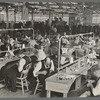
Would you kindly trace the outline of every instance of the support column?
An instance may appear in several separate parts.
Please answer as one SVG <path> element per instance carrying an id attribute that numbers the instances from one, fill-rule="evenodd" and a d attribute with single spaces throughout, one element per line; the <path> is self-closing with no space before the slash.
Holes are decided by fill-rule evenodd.
<path id="1" fill-rule="evenodd" d="M 33 34 L 33 40 L 34 38 L 34 22 L 33 18 L 34 10 L 32 8 L 32 21 L 30 22 L 32 22 Z"/>
<path id="2" fill-rule="evenodd" d="M 49 11 L 49 26 L 51 26 L 51 11 Z"/>
<path id="3" fill-rule="evenodd" d="M 9 27 L 9 19 L 8 10 L 8 6 L 6 6 L 6 21 L 7 21 L 6 25 L 6 29 L 10 28 Z"/>
<path id="4" fill-rule="evenodd" d="M 14 11 L 14 22 L 16 22 L 16 8 Z"/>
<path id="5" fill-rule="evenodd" d="M 63 10 L 62 12 L 62 19 L 63 17 Z"/>

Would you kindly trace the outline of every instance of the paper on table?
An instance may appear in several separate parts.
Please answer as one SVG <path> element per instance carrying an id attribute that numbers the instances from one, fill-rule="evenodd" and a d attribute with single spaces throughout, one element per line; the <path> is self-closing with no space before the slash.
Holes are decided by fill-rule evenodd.
<path id="1" fill-rule="evenodd" d="M 6 86 L 2 84 L 1 85 L 0 83 L 0 88 L 2 88 Z"/>

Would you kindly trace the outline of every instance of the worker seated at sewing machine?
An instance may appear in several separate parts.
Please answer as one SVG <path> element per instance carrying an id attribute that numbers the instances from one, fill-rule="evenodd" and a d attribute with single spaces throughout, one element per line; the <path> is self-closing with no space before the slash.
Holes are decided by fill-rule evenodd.
<path id="1" fill-rule="evenodd" d="M 46 57 L 45 53 L 44 55 L 39 54 L 41 53 L 36 54 L 38 55 L 37 58 L 37 62 L 36 62 L 34 70 L 33 69 L 34 83 L 33 82 L 34 85 L 33 85 L 32 89 L 32 93 L 31 94 L 35 93 L 34 92 L 34 87 L 37 87 L 35 86 L 34 86 L 35 84 L 36 86 L 36 84 L 37 76 L 39 80 L 42 85 L 43 85 L 42 90 L 40 96 L 43 96 L 45 93 L 45 80 L 54 70 L 55 69 L 54 66 L 53 61 L 49 58 L 51 57 Z"/>
<path id="2" fill-rule="evenodd" d="M 75 52 L 73 48 L 62 48 L 61 61 L 61 63 L 62 65 L 66 63 L 73 63 L 73 62 L 75 59 Z"/>
<path id="3" fill-rule="evenodd" d="M 17 77 L 20 77 L 22 72 L 23 72 L 25 68 L 31 61 L 30 57 L 27 56 L 23 54 L 24 53 L 20 51 L 19 54 L 20 60 L 18 61 L 19 60 L 16 61 L 8 62 L 2 69 L 3 74 L 5 78 L 5 81 L 7 88 L 14 92 L 16 92 L 17 88 L 16 90 L 16 83 Z"/>

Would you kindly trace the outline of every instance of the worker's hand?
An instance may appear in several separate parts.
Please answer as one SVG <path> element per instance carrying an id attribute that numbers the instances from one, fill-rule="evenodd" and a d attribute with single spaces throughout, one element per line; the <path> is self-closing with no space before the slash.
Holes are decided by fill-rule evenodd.
<path id="1" fill-rule="evenodd" d="M 47 74 L 47 71 L 42 71 L 42 74 L 45 75 Z"/>
<path id="2" fill-rule="evenodd" d="M 92 83 L 96 82 L 93 80 L 88 80 L 87 87 L 93 87 Z"/>
<path id="3" fill-rule="evenodd" d="M 96 81 L 94 80 L 88 80 L 88 83 L 94 83 Z"/>
<path id="4" fill-rule="evenodd" d="M 50 70 L 50 73 L 54 72 L 52 71 L 54 70 Z"/>
<path id="5" fill-rule="evenodd" d="M 89 83 L 88 82 L 87 87 L 91 87 L 91 85 L 93 84 Z"/>

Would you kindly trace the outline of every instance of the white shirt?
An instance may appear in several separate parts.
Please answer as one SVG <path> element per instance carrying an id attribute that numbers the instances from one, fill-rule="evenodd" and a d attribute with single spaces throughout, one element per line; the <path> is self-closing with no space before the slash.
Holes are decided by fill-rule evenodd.
<path id="1" fill-rule="evenodd" d="M 50 40 L 47 38 L 46 40 L 45 38 L 45 43 L 46 43 L 50 44 Z"/>
<path id="2" fill-rule="evenodd" d="M 97 56 L 96 52 L 93 50 L 94 51 L 90 54 L 89 55 L 90 58 L 98 58 L 95 56 Z"/>
<path id="3" fill-rule="evenodd" d="M 100 79 L 99 79 L 95 88 L 92 89 L 92 92 L 94 96 L 100 95 Z"/>
<path id="4" fill-rule="evenodd" d="M 42 62 L 41 61 L 35 64 L 35 68 L 33 72 L 34 77 L 38 76 L 36 75 L 37 71 L 38 73 L 42 67 Z M 54 65 L 52 59 L 51 61 L 51 69 L 50 70 L 54 71 Z"/>
<path id="5" fill-rule="evenodd" d="M 25 59 L 21 58 L 23 59 L 20 59 L 18 69 L 19 73 L 20 72 L 22 71 L 24 66 L 26 62 Z"/>
<path id="6" fill-rule="evenodd" d="M 14 41 L 11 37 L 10 42 L 11 46 L 15 45 L 14 44 Z"/>
<path id="7" fill-rule="evenodd" d="M 32 47 L 33 47 L 37 44 L 35 40 L 31 40 L 29 43 L 31 48 Z"/>
<path id="8" fill-rule="evenodd" d="M 68 48 L 66 48 L 62 47 L 62 54 L 66 53 L 67 54 L 68 50 L 67 52 Z"/>
<path id="9" fill-rule="evenodd" d="M 89 40 L 87 44 L 91 46 L 95 46 L 96 44 L 94 40 L 91 40 L 90 42 Z"/>
<path id="10" fill-rule="evenodd" d="M 61 64 L 64 64 L 66 59 L 66 57 L 61 56 Z"/>
<path id="11" fill-rule="evenodd" d="M 36 55 L 38 59 L 39 60 L 43 60 L 47 57 L 46 56 L 45 52 L 41 49 L 37 51 L 39 52 L 36 54 Z"/>

